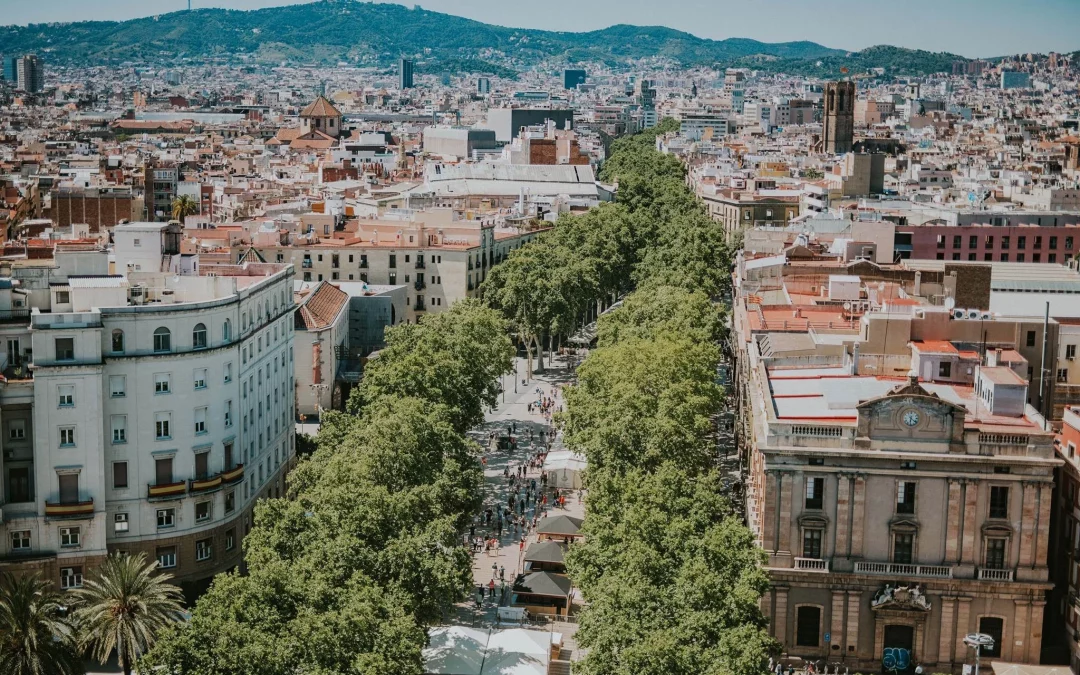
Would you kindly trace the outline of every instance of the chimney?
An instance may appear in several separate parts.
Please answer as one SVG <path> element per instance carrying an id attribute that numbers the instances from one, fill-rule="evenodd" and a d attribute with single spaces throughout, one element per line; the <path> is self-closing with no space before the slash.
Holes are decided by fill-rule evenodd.
<path id="1" fill-rule="evenodd" d="M 860 345 L 859 341 L 853 344 L 852 361 L 852 365 L 851 374 L 856 377 L 859 373 L 859 367 Z"/>

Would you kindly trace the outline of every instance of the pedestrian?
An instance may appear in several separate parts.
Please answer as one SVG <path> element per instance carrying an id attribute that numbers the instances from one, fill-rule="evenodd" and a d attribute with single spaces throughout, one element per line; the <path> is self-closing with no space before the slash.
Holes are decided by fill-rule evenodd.
<path id="1" fill-rule="evenodd" d="M 502 566 L 500 566 L 499 571 L 499 575 L 500 581 L 505 581 L 505 568 Z"/>
<path id="2" fill-rule="evenodd" d="M 470 526 L 469 535 L 470 539 L 474 538 L 475 536 L 475 524 L 471 524 Z"/>
<path id="3" fill-rule="evenodd" d="M 523 535 L 520 540 L 519 547 L 519 551 L 523 551 L 525 546 L 525 538 Z"/>
<path id="4" fill-rule="evenodd" d="M 502 535 L 503 525 L 501 518 L 498 522 L 497 529 L 497 536 L 501 538 Z"/>
<path id="5" fill-rule="evenodd" d="M 488 590 L 489 588 L 489 597 L 494 598 L 495 581 L 493 579 L 489 581 Z"/>

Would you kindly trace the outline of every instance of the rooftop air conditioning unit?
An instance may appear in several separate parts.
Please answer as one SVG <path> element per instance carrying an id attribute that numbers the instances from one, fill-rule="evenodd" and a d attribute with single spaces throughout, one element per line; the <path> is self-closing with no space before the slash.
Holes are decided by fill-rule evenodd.
<path id="1" fill-rule="evenodd" d="M 979 319 L 981 315 L 980 311 L 976 309 L 968 310 L 967 317 L 970 319 Z"/>
<path id="2" fill-rule="evenodd" d="M 958 308 L 953 310 L 953 319 L 962 319 L 965 317 L 967 310 Z"/>

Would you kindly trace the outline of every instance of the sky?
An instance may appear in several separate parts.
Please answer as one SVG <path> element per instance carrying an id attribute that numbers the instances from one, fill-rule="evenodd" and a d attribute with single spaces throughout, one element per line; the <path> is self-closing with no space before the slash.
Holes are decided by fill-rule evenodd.
<path id="1" fill-rule="evenodd" d="M 854 50 L 880 44 L 949 52 L 969 57 L 988 57 L 1019 53 L 1080 50 L 1080 0 L 663 0 L 545 0 L 536 3 L 519 0 L 424 0 L 423 8 L 507 26 L 566 31 L 594 30 L 614 24 L 663 25 L 707 38 L 747 37 L 767 42 L 810 40 L 829 47 Z M 10 24 L 106 19 L 119 20 L 185 9 L 188 0 L 0 0 L 0 22 Z M 192 0 L 193 7 L 220 7 L 246 9 L 292 4 L 304 0 Z"/>

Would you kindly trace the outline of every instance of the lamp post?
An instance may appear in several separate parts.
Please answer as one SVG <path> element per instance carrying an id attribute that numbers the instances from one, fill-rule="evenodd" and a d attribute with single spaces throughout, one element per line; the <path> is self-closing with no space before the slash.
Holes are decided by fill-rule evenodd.
<path id="1" fill-rule="evenodd" d="M 975 670 L 974 675 L 979 675 L 981 649 L 985 647 L 993 649 L 995 643 L 993 637 L 987 634 L 979 633 L 974 633 L 966 636 L 963 639 L 964 644 L 975 650 Z"/>

